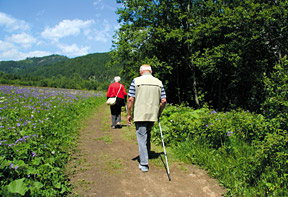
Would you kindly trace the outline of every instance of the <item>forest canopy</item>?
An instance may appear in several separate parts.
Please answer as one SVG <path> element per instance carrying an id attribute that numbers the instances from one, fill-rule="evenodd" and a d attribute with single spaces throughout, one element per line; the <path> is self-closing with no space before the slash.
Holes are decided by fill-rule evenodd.
<path id="1" fill-rule="evenodd" d="M 155 76 L 160 78 L 164 82 L 169 102 L 174 103 L 187 103 L 194 107 L 200 107 L 207 103 L 216 109 L 221 110 L 240 108 L 258 111 L 265 98 L 264 75 L 269 77 L 273 69 L 287 54 L 288 41 L 287 28 L 288 1 L 238 0 L 205 0 L 155 0 L 151 1 L 141 0 L 126 0 L 120 1 L 123 6 L 117 11 L 121 28 L 116 32 L 113 51 L 113 62 L 123 63 L 122 75 L 129 80 L 138 75 L 138 69 L 140 65 L 145 63 L 151 65 Z"/>

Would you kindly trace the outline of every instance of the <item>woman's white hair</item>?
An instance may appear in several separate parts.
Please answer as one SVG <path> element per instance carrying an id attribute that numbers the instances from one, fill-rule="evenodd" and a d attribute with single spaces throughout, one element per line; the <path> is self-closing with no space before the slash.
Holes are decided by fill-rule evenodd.
<path id="1" fill-rule="evenodd" d="M 115 82 L 120 82 L 121 79 L 120 76 L 115 76 L 114 79 Z"/>

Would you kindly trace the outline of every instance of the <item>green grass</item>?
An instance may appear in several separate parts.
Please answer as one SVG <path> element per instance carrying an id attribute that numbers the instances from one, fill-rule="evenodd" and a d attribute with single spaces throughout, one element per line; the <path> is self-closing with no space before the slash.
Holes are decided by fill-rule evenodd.
<path id="1" fill-rule="evenodd" d="M 105 135 L 99 138 L 95 138 L 95 140 L 99 140 L 103 141 L 107 144 L 111 144 L 112 143 L 112 139 L 111 136 L 107 135 Z"/>
<path id="2" fill-rule="evenodd" d="M 181 160 L 187 163 L 200 165 L 201 168 L 208 170 L 208 174 L 216 178 L 226 187 L 228 191 L 227 196 L 231 195 L 260 196 L 266 196 L 265 192 L 260 192 L 266 190 L 260 186 L 259 182 L 261 182 L 260 177 L 255 177 L 255 171 L 258 171 L 261 163 L 255 162 L 256 151 L 253 147 L 243 143 L 234 144 L 233 150 L 230 149 L 220 148 L 217 150 L 213 150 L 204 144 L 198 144 L 191 141 L 188 141 L 181 143 L 173 149 L 174 154 Z M 270 189 L 271 193 L 273 193 L 274 188 L 273 185 Z M 257 182 L 252 183 L 256 179 Z"/>

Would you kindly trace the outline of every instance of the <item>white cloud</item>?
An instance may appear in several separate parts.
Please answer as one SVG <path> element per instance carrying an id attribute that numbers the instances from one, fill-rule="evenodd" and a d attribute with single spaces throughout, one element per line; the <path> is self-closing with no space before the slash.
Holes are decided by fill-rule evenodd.
<path id="1" fill-rule="evenodd" d="M 12 48 L 8 50 L 3 51 L 5 52 L 0 53 L 0 59 L 3 60 L 7 60 L 11 59 L 16 60 L 20 60 L 22 57 L 19 56 L 19 52 L 16 48 Z"/>
<path id="2" fill-rule="evenodd" d="M 21 31 L 25 31 L 30 29 L 30 25 L 26 22 L 22 20 L 19 20 L 8 15 L 2 12 L 0 12 L 0 26 L 4 26 L 5 27 L 4 30 L 8 32 Z"/>
<path id="3" fill-rule="evenodd" d="M 51 55 L 51 53 L 46 51 L 37 51 L 23 52 L 18 51 L 16 48 L 15 48 L 8 50 L 1 53 L 0 51 L 0 59 L 3 60 L 14 60 L 14 61 L 26 59 L 28 57 L 41 57 Z"/>
<path id="4" fill-rule="evenodd" d="M 76 44 L 68 45 L 62 44 L 58 44 L 57 47 L 61 49 L 64 55 L 65 54 L 69 56 L 79 56 L 88 54 L 89 52 L 90 47 L 80 47 Z"/>
<path id="5" fill-rule="evenodd" d="M 96 6 L 100 3 L 101 3 L 102 0 L 95 0 L 93 3 L 94 6 Z"/>
<path id="6" fill-rule="evenodd" d="M 81 21 L 83 20 L 76 19 L 74 20 L 64 20 L 54 27 L 53 28 L 47 27 L 45 29 L 41 34 L 43 38 L 54 40 L 56 41 L 61 38 L 69 36 L 75 36 L 79 35 L 82 31 L 86 32 L 90 30 L 89 29 L 94 22 L 93 20 Z"/>
<path id="7" fill-rule="evenodd" d="M 36 50 L 37 51 L 31 51 L 27 53 L 22 53 L 23 55 L 23 59 L 27 57 L 41 57 L 51 55 L 51 52 L 44 51 L 40 51 Z"/>
<path id="8" fill-rule="evenodd" d="M 93 5 L 98 9 L 103 10 L 104 9 L 104 5 L 101 4 L 102 0 L 97 0 L 93 2 Z"/>
<path id="9" fill-rule="evenodd" d="M 106 43 L 110 37 L 110 36 L 109 32 L 103 31 L 95 30 L 95 36 L 91 39 L 94 39 L 96 41 L 100 41 Z"/>
<path id="10" fill-rule="evenodd" d="M 39 25 L 37 25 L 37 30 L 33 29 L 36 25 L 31 26 L 28 22 L 16 18 L 0 11 L 0 61 L 9 60 L 20 60 L 29 57 L 38 57 L 53 54 L 58 54 L 65 55 L 69 57 L 82 56 L 95 51 L 94 47 L 98 47 L 102 48 L 106 46 L 111 39 L 113 30 L 116 28 L 107 20 L 88 20 L 74 19 L 58 21 L 55 26 L 47 26 L 44 28 Z M 108 6 L 102 0 L 94 0 L 93 6 L 94 5 L 96 9 L 101 9 L 102 5 Z M 43 14 L 45 10 L 37 13 L 37 17 Z"/>
<path id="11" fill-rule="evenodd" d="M 77 19 L 73 20 L 64 20 L 54 27 L 53 28 L 47 27 L 45 29 L 41 34 L 42 37 L 48 39 L 52 40 L 59 43 L 59 39 L 66 37 L 73 36 L 80 36 L 83 38 L 87 38 L 91 40 L 103 42 L 105 43 L 110 39 L 111 35 L 111 29 L 110 25 L 106 20 L 102 21 L 98 21 L 96 27 L 96 23 L 94 20 L 90 20 L 84 21 Z"/>
<path id="12" fill-rule="evenodd" d="M 14 43 L 19 44 L 26 48 L 30 47 L 37 42 L 37 39 L 30 35 L 25 33 L 20 33 L 22 34 L 14 34 L 9 38 L 8 39 L 9 41 Z"/>
<path id="13" fill-rule="evenodd" d="M 7 51 L 15 47 L 12 43 L 0 40 L 0 51 Z"/>
<path id="14" fill-rule="evenodd" d="M 101 0 L 97 0 L 93 2 L 93 4 L 96 8 L 98 10 L 104 10 L 105 6 L 101 3 L 103 1 Z"/>
<path id="15" fill-rule="evenodd" d="M 105 21 L 101 24 L 105 24 L 104 27 L 102 27 L 98 26 L 96 30 L 96 28 L 94 28 L 91 34 L 90 33 L 88 38 L 95 41 L 100 41 L 105 43 L 109 40 L 111 39 L 111 31 L 110 33 L 111 28 L 110 24 L 107 21 L 103 20 Z"/>

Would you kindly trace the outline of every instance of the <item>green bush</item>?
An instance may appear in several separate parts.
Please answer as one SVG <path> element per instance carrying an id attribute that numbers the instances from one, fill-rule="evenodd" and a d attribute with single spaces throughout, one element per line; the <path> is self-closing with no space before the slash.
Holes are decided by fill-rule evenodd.
<path id="1" fill-rule="evenodd" d="M 267 192 L 272 192 L 277 193 L 278 196 L 282 196 L 287 195 L 288 177 L 288 138 L 287 131 L 281 131 L 278 133 L 268 134 L 263 141 L 258 141 L 256 145 L 257 148 L 256 157 L 259 167 L 255 174 L 259 174 L 259 185 L 263 186 Z"/>
<path id="2" fill-rule="evenodd" d="M 182 160 L 187 162 L 200 165 L 202 168 L 209 169 L 209 173 L 213 176 L 219 179 L 220 182 L 228 188 L 228 195 L 263 196 L 271 194 L 277 196 L 283 196 L 288 193 L 287 185 L 288 179 L 288 138 L 286 130 L 281 129 L 281 125 L 275 118 L 273 123 L 262 115 L 256 114 L 241 110 L 236 110 L 229 112 L 217 112 L 206 107 L 196 110 L 183 106 L 185 105 L 177 106 L 168 105 L 163 114 L 161 121 L 165 144 L 171 147 Z M 152 133 L 152 138 L 155 143 L 160 143 L 157 126 L 155 126 Z"/>
<path id="3" fill-rule="evenodd" d="M 263 114 L 275 124 L 279 125 L 281 129 L 286 130 L 288 130 L 288 61 L 285 56 L 281 61 L 281 62 L 274 67 L 274 72 L 272 72 L 270 77 L 269 77 L 265 75 L 264 77 L 264 81 L 266 88 L 266 92 L 267 97 L 266 101 L 262 104 L 262 108 Z"/>
<path id="4" fill-rule="evenodd" d="M 250 113 L 246 111 L 241 110 L 228 112 L 226 113 L 208 109 L 209 108 L 203 108 L 196 110 L 186 107 L 182 105 L 178 106 L 174 106 L 168 105 L 163 114 L 161 121 L 163 121 L 162 128 L 164 132 L 166 131 L 165 139 L 167 144 L 174 144 L 177 142 L 185 141 L 187 138 L 195 140 L 203 140 L 212 147 L 217 148 L 221 147 L 224 143 L 230 143 L 227 140 L 230 135 L 235 135 L 239 139 L 243 140 L 246 142 L 250 143 L 254 140 L 263 140 L 266 134 L 271 132 L 272 129 L 270 124 L 265 119 L 263 115 Z M 159 144 L 159 139 L 155 138 L 155 142 Z"/>

